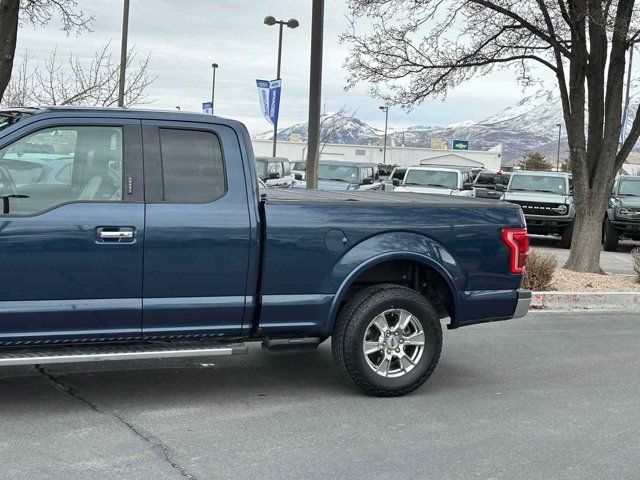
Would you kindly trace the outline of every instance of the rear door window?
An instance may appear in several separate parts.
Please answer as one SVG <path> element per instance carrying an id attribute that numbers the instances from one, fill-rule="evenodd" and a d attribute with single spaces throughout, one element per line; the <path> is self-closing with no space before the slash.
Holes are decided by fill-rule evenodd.
<path id="1" fill-rule="evenodd" d="M 226 176 L 221 146 L 219 139 L 214 133 L 202 131 L 165 128 L 159 128 L 163 192 L 163 201 L 170 203 L 206 203 L 214 201 L 224 196 L 227 190 Z"/>

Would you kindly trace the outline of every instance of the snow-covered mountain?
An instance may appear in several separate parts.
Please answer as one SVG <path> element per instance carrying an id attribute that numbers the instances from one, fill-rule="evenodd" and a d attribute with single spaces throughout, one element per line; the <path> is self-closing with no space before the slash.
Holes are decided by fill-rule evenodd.
<path id="1" fill-rule="evenodd" d="M 355 117 L 338 112 L 327 112 L 321 116 L 321 138 L 323 143 L 351 144 L 360 145 L 374 145 L 382 142 L 384 135 L 384 131 L 377 130 Z M 284 140 L 298 136 L 305 142 L 307 138 L 308 123 L 304 122 L 278 131 L 278 138 Z M 255 136 L 254 138 L 261 140 L 271 140 L 274 132 L 270 131 Z"/>
<path id="2" fill-rule="evenodd" d="M 529 151 L 539 151 L 554 159 L 557 153 L 558 124 L 562 124 L 561 158 L 567 158 L 568 152 L 561 102 L 557 92 L 549 90 L 541 90 L 479 122 L 466 121 L 446 126 L 423 125 L 410 127 L 405 129 L 392 129 L 389 134 L 390 140 L 394 145 L 429 147 L 432 139 L 441 138 L 447 143 L 454 139 L 469 140 L 471 150 L 487 150 L 502 142 L 504 159 L 507 163 L 516 161 Z M 370 126 L 358 119 L 332 113 L 323 118 L 323 142 L 331 143 L 365 145 L 382 144 L 384 132 Z M 279 138 L 288 139 L 293 134 L 297 134 L 305 141 L 307 136 L 307 123 L 302 123 L 279 131 Z M 627 121 L 630 128 L 640 101 L 640 81 L 636 81 L 631 90 L 639 93 L 631 97 L 629 117 Z M 261 139 L 272 139 L 272 132 L 256 136 Z M 640 152 L 640 144 L 635 149 Z"/>

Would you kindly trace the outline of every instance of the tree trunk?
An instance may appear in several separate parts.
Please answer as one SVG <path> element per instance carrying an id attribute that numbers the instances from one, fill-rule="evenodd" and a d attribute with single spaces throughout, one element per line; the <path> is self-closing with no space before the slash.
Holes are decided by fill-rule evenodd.
<path id="1" fill-rule="evenodd" d="M 0 100 L 1 100 L 8 85 L 11 78 L 16 47 L 20 4 L 19 0 L 0 0 Z"/>
<path id="2" fill-rule="evenodd" d="M 600 256 L 602 248 L 602 240 L 603 224 L 615 175 L 601 176 L 593 180 L 590 186 L 588 176 L 580 175 L 574 175 L 574 199 L 576 210 L 576 217 L 574 223 L 572 244 L 569 257 L 564 268 L 579 272 L 604 273 L 600 266 Z M 602 161 L 611 161 L 611 159 L 602 159 Z M 581 185 L 575 185 L 579 181 Z"/>

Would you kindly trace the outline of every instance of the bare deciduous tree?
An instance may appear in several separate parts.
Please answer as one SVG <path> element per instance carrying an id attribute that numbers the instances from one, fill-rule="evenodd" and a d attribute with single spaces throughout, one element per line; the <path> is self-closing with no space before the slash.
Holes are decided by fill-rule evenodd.
<path id="1" fill-rule="evenodd" d="M 322 116 L 320 124 L 320 154 L 324 151 L 325 147 L 330 143 L 334 135 L 344 129 L 344 128 L 353 118 L 355 114 L 355 111 L 349 111 L 344 104 L 338 111 L 329 113 L 325 112 Z"/>
<path id="2" fill-rule="evenodd" d="M 21 54 L 19 62 L 16 66 L 14 75 L 6 90 L 2 105 L 13 107 L 21 106 L 60 105 L 91 106 L 107 107 L 117 105 L 118 98 L 119 62 L 111 57 L 108 44 L 99 49 L 89 62 L 84 62 L 72 55 L 65 61 L 61 60 L 55 50 L 41 65 L 27 52 Z M 147 103 L 147 87 L 156 79 L 148 76 L 149 56 L 138 60 L 134 46 L 129 52 L 127 58 L 127 73 L 125 97 L 125 106 Z"/>
<path id="3" fill-rule="evenodd" d="M 349 5 L 353 19 L 352 28 L 342 37 L 353 46 L 347 66 L 351 74 L 350 85 L 369 82 L 374 93 L 389 101 L 409 108 L 432 95 L 445 95 L 450 89 L 475 76 L 487 74 L 496 68 L 515 67 L 520 81 L 527 85 L 536 79 L 536 68 L 549 69 L 557 79 L 569 143 L 577 213 L 574 225 L 573 245 L 566 267 L 578 271 L 599 272 L 602 224 L 614 177 L 640 135 L 640 111 L 637 116 L 624 142 L 620 143 L 626 53 L 640 41 L 640 15 L 633 0 L 350 0 Z M 370 28 L 362 35 L 358 30 L 361 22 L 371 23 Z"/>
<path id="4" fill-rule="evenodd" d="M 77 0 L 0 0 L 0 99 L 2 99 L 5 91 L 11 79 L 16 48 L 18 29 L 22 25 L 43 26 L 51 22 L 54 17 L 59 17 L 61 22 L 61 29 L 68 34 L 72 32 L 80 32 L 89 30 L 94 19 L 93 15 L 88 17 L 83 11 L 79 9 Z"/>

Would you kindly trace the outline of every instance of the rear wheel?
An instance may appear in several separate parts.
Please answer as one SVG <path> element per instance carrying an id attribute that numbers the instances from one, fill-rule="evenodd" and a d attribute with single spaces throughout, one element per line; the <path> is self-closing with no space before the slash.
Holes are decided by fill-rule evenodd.
<path id="1" fill-rule="evenodd" d="M 381 285 L 364 289 L 347 302 L 340 312 L 332 342 L 333 355 L 338 366 L 351 380 L 367 394 L 378 396 L 400 396 L 411 392 L 421 386 L 435 369 L 440 356 L 442 345 L 442 332 L 440 322 L 433 307 L 423 296 L 408 288 L 392 285 Z"/>
<path id="2" fill-rule="evenodd" d="M 620 236 L 619 232 L 615 229 L 608 218 L 605 218 L 604 226 L 603 231 L 603 247 L 605 251 L 617 251 Z"/>

